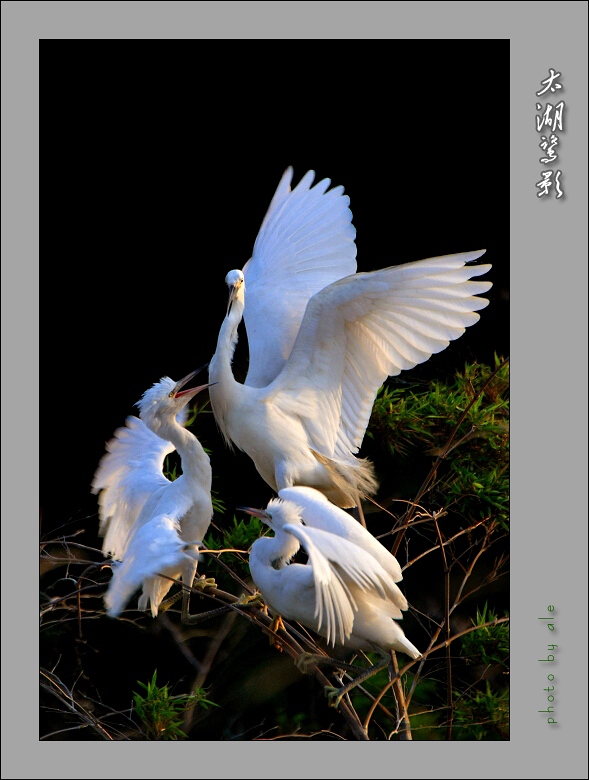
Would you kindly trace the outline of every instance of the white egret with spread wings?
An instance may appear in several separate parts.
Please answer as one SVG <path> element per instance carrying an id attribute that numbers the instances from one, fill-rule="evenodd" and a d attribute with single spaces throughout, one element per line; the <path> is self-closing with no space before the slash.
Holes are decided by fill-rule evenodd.
<path id="1" fill-rule="evenodd" d="M 371 463 L 357 458 L 378 389 L 386 378 L 418 365 L 442 350 L 480 318 L 476 311 L 486 307 L 488 300 L 477 296 L 491 288 L 491 282 L 470 280 L 488 271 L 491 265 L 466 265 L 481 256 L 485 250 L 425 259 L 366 273 L 356 273 L 354 234 L 348 200 L 340 186 L 328 191 L 329 178 L 311 187 L 315 172 L 309 171 L 291 192 L 292 168 L 282 178 L 257 236 L 252 257 L 242 270 L 231 270 L 225 278 L 230 290 L 229 305 L 209 368 L 211 406 L 225 441 L 250 455 L 261 477 L 276 491 L 299 484 L 319 489 L 336 505 L 346 508 L 359 505 L 359 494 L 375 492 L 377 485 Z M 242 315 L 245 319 L 249 350 L 249 368 L 244 385 L 235 380 L 231 366 Z"/>
<path id="2" fill-rule="evenodd" d="M 138 608 L 145 609 L 150 603 L 152 616 L 157 616 L 159 606 L 173 583 L 157 575 L 161 573 L 169 577 L 181 577 L 184 585 L 192 586 L 197 567 L 196 545 L 202 541 L 212 518 L 211 484 L 212 476 L 209 458 L 196 437 L 184 427 L 188 402 L 209 385 L 182 389 L 199 371 L 195 371 L 176 383 L 166 376 L 146 391 L 138 403 L 140 417 L 128 416 L 124 427 L 117 429 L 108 444 L 92 481 L 92 492 L 99 494 L 100 535 L 104 536 L 103 552 L 121 563 L 113 564 L 113 575 L 105 599 L 109 615 L 118 616 L 137 588 L 144 585 Z M 163 473 L 164 459 L 175 450 L 180 454 L 183 474 L 171 482 Z M 183 618 L 188 617 L 189 595 L 184 591 L 182 609 Z"/>

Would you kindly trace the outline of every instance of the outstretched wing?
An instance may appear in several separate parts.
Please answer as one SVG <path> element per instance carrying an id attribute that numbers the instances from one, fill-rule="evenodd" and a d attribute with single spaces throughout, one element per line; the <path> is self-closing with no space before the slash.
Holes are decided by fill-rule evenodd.
<path id="1" fill-rule="evenodd" d="M 339 186 L 327 191 L 331 181 L 325 178 L 313 186 L 314 171 L 309 171 L 291 192 L 290 185 L 294 170 L 290 166 L 282 177 L 256 239 L 252 256 L 243 269 L 245 280 L 245 308 L 244 313 L 249 349 L 249 367 L 246 384 L 256 387 L 265 387 L 278 375 L 290 353 L 298 332 L 308 300 L 317 292 L 333 282 L 356 271 L 356 254 L 355 235 L 348 197 L 343 195 L 343 187 Z"/>
<path id="2" fill-rule="evenodd" d="M 179 537 L 179 524 L 171 518 L 162 515 L 154 518 L 144 525 L 137 526 L 133 529 L 122 563 L 113 566 L 113 575 L 105 599 L 108 614 L 113 617 L 118 616 L 134 593 L 147 580 L 166 570 L 180 570 L 183 564 L 189 556 L 185 551 L 186 543 Z M 157 616 L 157 605 L 152 605 L 152 615 Z M 166 590 L 171 586 L 165 582 Z"/>
<path id="3" fill-rule="evenodd" d="M 398 588 L 384 569 L 369 553 L 345 539 L 325 531 L 296 524 L 285 524 L 284 530 L 296 537 L 304 547 L 309 557 L 309 563 L 312 567 L 316 593 L 315 616 L 318 620 L 319 630 L 324 626 L 328 643 L 342 642 L 351 635 L 354 619 L 354 613 L 358 607 L 350 591 L 349 584 L 357 586 L 363 591 L 374 593 L 384 599 L 395 600 Z"/>
<path id="4" fill-rule="evenodd" d="M 162 439 L 148 429 L 141 419 L 131 416 L 126 419 L 125 426 L 116 430 L 113 437 L 106 445 L 106 452 L 99 464 L 92 481 L 92 492 L 99 495 L 99 534 L 104 537 L 103 552 L 119 559 L 124 557 L 130 531 L 148 499 L 160 488 L 171 484 L 162 472 L 165 456 L 175 450 L 174 445 Z"/>
<path id="5" fill-rule="evenodd" d="M 441 351 L 479 319 L 477 312 L 488 304 L 488 300 L 475 296 L 488 290 L 493 283 L 470 280 L 490 270 L 490 265 L 469 266 L 465 264 L 481 256 L 484 250 L 417 261 L 368 273 L 358 273 L 335 282 L 319 292 L 309 301 L 297 340 L 285 368 L 268 390 L 268 398 L 286 413 L 300 415 L 314 448 L 324 455 L 348 460 L 361 446 L 376 394 L 384 380 L 427 360 L 431 355 Z"/>

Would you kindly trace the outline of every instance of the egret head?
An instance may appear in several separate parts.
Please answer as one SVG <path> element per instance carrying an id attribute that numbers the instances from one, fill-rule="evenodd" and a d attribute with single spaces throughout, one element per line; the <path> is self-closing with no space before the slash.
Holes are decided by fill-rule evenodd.
<path id="1" fill-rule="evenodd" d="M 139 409 L 141 419 L 155 432 L 165 420 L 176 417 L 186 406 L 191 399 L 201 391 L 211 385 L 205 384 L 185 390 L 181 389 L 202 369 L 198 368 L 178 382 L 174 382 L 170 377 L 164 377 L 144 393 L 142 397 L 136 404 Z"/>
<path id="2" fill-rule="evenodd" d="M 270 500 L 267 506 L 266 510 L 259 510 L 246 507 L 236 507 L 240 510 L 259 518 L 267 525 L 275 531 L 281 529 L 287 524 L 302 524 L 301 512 L 301 508 L 291 501 L 286 501 L 276 498 Z"/>
<path id="3" fill-rule="evenodd" d="M 231 271 L 225 276 L 225 281 L 229 288 L 229 299 L 227 309 L 228 314 L 231 308 L 231 307 L 239 292 L 245 290 L 244 281 L 244 276 L 241 270 L 236 269 Z"/>

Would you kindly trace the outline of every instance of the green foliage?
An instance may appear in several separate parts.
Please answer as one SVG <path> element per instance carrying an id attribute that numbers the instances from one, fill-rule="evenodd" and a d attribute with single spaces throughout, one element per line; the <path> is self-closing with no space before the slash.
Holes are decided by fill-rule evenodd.
<path id="1" fill-rule="evenodd" d="M 425 443 L 444 443 L 467 411 L 456 434 L 456 442 L 468 435 L 471 439 L 484 438 L 492 449 L 502 451 L 507 445 L 508 400 L 506 396 L 509 381 L 507 364 L 503 365 L 481 394 L 476 397 L 494 370 L 484 364 L 466 364 L 463 374 L 458 372 L 452 381 L 447 384 L 435 379 L 423 386 L 417 384 L 406 387 L 383 386 L 379 391 L 373 410 L 368 433 L 372 437 L 387 443 L 391 453 L 405 454 L 410 447 Z M 501 364 L 502 360 L 495 356 L 495 369 Z"/>
<path id="2" fill-rule="evenodd" d="M 251 546 L 261 535 L 265 527 L 263 523 L 258 517 L 250 516 L 238 521 L 234 515 L 233 520 L 233 525 L 223 532 L 225 546 L 240 549 L 248 550 Z"/>
<path id="3" fill-rule="evenodd" d="M 425 391 L 418 392 L 417 386 L 400 388 L 390 387 L 385 385 L 380 388 L 373 408 L 367 435 L 387 444 L 391 453 L 404 455 L 410 446 L 414 446 L 420 442 L 431 442 L 433 438 L 432 429 L 432 419 L 439 417 L 434 411 L 429 392 Z M 429 422 L 424 421 L 427 415 Z"/>
<path id="4" fill-rule="evenodd" d="M 222 531 L 222 540 L 215 533 L 209 532 L 205 538 L 204 543 L 207 548 L 213 550 L 218 550 L 224 548 L 229 548 L 247 551 L 256 540 L 262 533 L 264 525 L 259 518 L 252 516 L 246 519 L 241 519 L 238 521 L 234 514 L 232 524 Z"/>
<path id="5" fill-rule="evenodd" d="M 226 509 L 224 501 L 220 498 L 218 492 L 214 491 L 211 491 L 211 497 L 213 508 L 214 513 L 217 514 L 223 515 Z"/>
<path id="6" fill-rule="evenodd" d="M 384 467 L 394 473 L 412 471 L 429 456 L 432 469 L 428 478 L 427 461 L 419 484 L 424 483 L 418 504 L 434 509 L 443 520 L 439 527 L 422 525 L 418 531 L 424 546 L 438 547 L 440 538 L 445 540 L 457 533 L 457 539 L 445 548 L 453 585 L 450 604 L 460 582 L 466 584 L 470 562 L 475 568 L 475 590 L 486 587 L 501 574 L 506 557 L 502 546 L 492 559 L 487 552 L 477 560 L 475 554 L 501 540 L 508 529 L 509 497 L 509 436 L 508 364 L 495 355 L 495 365 L 468 364 L 447 383 L 437 380 L 400 387 L 393 380 L 381 389 L 374 406 L 368 434 L 391 454 Z M 412 689 L 409 713 L 414 739 L 508 739 L 508 689 L 506 676 L 509 648 L 509 629 L 506 623 L 488 627 L 482 625 L 497 619 L 497 614 L 486 603 L 471 622 L 479 628 L 458 639 L 462 661 L 451 661 L 454 672 L 429 676 L 425 669 L 416 677 L 408 673 L 403 682 Z M 403 483 L 393 483 L 393 489 L 401 499 L 415 500 L 415 487 L 403 495 Z M 359 696 L 352 699 L 359 714 L 364 707 Z M 374 682 L 382 687 L 387 684 L 380 673 Z M 447 683 L 454 680 L 452 695 L 448 700 Z M 368 681 L 363 687 L 374 693 Z M 470 525 L 468 534 L 459 534 Z M 388 692 L 382 701 L 387 706 Z M 486 521 L 475 531 L 480 520 Z M 385 724 L 382 714 L 379 723 Z"/>
<path id="7" fill-rule="evenodd" d="M 173 460 L 169 455 L 164 459 L 163 473 L 166 478 L 171 481 L 175 481 L 180 475 L 179 467 L 177 462 L 173 462 Z"/>
<path id="8" fill-rule="evenodd" d="M 214 550 L 227 549 L 248 551 L 253 543 L 261 536 L 265 526 L 259 518 L 251 516 L 238 521 L 234 514 L 231 526 L 221 531 L 221 537 L 215 532 L 211 531 L 205 536 L 204 544 L 207 549 Z M 221 555 L 229 556 L 233 559 L 240 574 L 249 577 L 249 563 L 239 553 L 221 553 Z M 221 576 L 221 582 L 225 581 L 217 565 L 215 577 Z"/>
<path id="9" fill-rule="evenodd" d="M 195 422 L 200 414 L 211 414 L 212 412 L 207 410 L 207 406 L 209 405 L 209 400 L 207 400 L 199 407 L 197 402 L 194 406 L 185 425 L 188 428 L 192 426 Z"/>
<path id="10" fill-rule="evenodd" d="M 479 518 L 494 516 L 507 531 L 509 512 L 509 477 L 506 464 L 500 467 L 494 464 L 482 452 L 478 455 L 468 454 L 454 460 L 451 465 L 451 474 L 445 481 L 444 487 L 446 496 L 456 502 L 457 506 L 461 512 L 475 514 L 473 498 L 475 499 Z"/>
<path id="11" fill-rule="evenodd" d="M 507 529 L 509 506 L 508 400 L 507 395 L 509 383 L 508 365 L 495 355 L 496 374 L 490 379 L 494 369 L 478 363 L 469 364 L 447 384 L 434 380 L 423 386 L 413 385 L 410 389 L 385 386 L 380 390 L 373 409 L 368 435 L 382 442 L 394 456 L 405 455 L 413 448 L 437 457 L 443 456 L 450 468 L 439 473 L 435 496 L 447 505 L 454 503 L 460 512 L 478 519 L 492 517 Z"/>
<path id="12" fill-rule="evenodd" d="M 485 674 L 489 671 L 495 671 L 493 687 L 489 679 L 485 679 L 484 689 L 478 688 L 466 692 L 461 695 L 455 691 L 454 723 L 457 727 L 456 738 L 462 740 L 504 740 L 509 738 L 509 690 L 507 685 L 502 683 L 502 675 L 496 673 L 498 668 L 507 674 L 507 661 L 509 654 L 509 628 L 507 623 L 491 626 L 483 625 L 497 619 L 497 615 L 485 604 L 482 610 L 477 609 L 476 618 L 472 620 L 472 624 L 479 627 L 476 631 L 472 631 L 461 638 L 461 654 L 469 665 L 485 665 Z"/>
<path id="13" fill-rule="evenodd" d="M 152 679 L 147 684 L 137 681 L 147 694 L 143 696 L 139 693 L 134 692 L 135 711 L 145 726 L 148 739 L 155 740 L 174 740 L 187 737 L 180 727 L 182 723 L 184 713 L 188 707 L 198 705 L 206 709 L 210 706 L 219 706 L 206 698 L 204 689 L 199 688 L 194 695 L 184 695 L 170 696 L 167 685 L 157 686 L 157 670 L 155 670 Z"/>
<path id="14" fill-rule="evenodd" d="M 479 690 L 467 693 L 461 697 L 457 696 L 454 712 L 455 738 L 461 740 L 489 740 L 493 741 L 509 739 L 509 690 L 506 688 L 502 690 L 492 690 L 490 683 L 487 679 L 484 692 Z"/>
<path id="15" fill-rule="evenodd" d="M 498 616 L 485 604 L 481 612 L 477 607 L 476 619 L 472 620 L 473 625 L 483 626 L 476 631 L 472 631 L 461 638 L 461 654 L 466 658 L 468 663 L 477 664 L 493 665 L 497 664 L 507 668 L 506 660 L 509 654 L 509 626 L 507 622 L 492 626 L 484 626 L 484 624 L 496 620 Z"/>
<path id="16" fill-rule="evenodd" d="M 507 688 L 492 691 L 489 681 L 485 681 L 484 690 L 470 688 L 466 692 L 453 691 L 452 726 L 452 740 L 509 740 L 509 696 Z M 412 736 L 415 741 L 442 741 L 446 739 L 449 720 L 448 711 L 445 706 L 446 690 L 442 680 L 431 677 L 420 677 L 416 679 L 415 675 L 408 673 L 405 679 L 406 688 L 410 689 L 415 684 L 410 711 Z"/>

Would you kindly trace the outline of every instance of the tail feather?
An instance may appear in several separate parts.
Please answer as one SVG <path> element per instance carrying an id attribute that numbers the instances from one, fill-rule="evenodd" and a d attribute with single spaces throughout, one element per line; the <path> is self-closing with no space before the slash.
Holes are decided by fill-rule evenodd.
<path id="1" fill-rule="evenodd" d="M 372 462 L 368 459 L 354 458 L 354 463 L 346 462 L 325 456 L 311 448 L 312 453 L 319 463 L 323 465 L 329 473 L 336 488 L 347 497 L 349 502 L 347 508 L 357 506 L 357 494 L 364 495 L 373 495 L 378 489 L 378 482 L 376 478 Z"/>
<path id="2" fill-rule="evenodd" d="M 395 621 L 393 623 L 395 638 L 391 645 L 391 648 L 396 651 L 405 653 L 413 659 L 420 658 L 422 655 L 420 651 L 410 642 L 399 625 Z"/>

